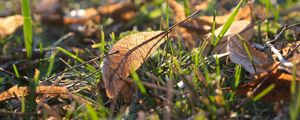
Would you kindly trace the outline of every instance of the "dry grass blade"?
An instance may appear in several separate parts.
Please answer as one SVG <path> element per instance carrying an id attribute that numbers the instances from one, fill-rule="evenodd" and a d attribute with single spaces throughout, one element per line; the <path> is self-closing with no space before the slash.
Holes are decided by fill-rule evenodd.
<path id="1" fill-rule="evenodd" d="M 113 52 L 117 52 L 117 53 L 107 56 L 104 60 L 104 64 L 102 68 L 103 72 L 102 71 L 103 76 L 102 76 L 104 81 L 107 95 L 111 98 L 115 98 L 118 94 L 120 91 L 124 96 L 130 95 L 130 85 L 126 83 L 123 79 L 128 77 L 131 71 L 134 71 L 138 69 L 151 54 L 152 53 L 165 41 L 162 35 L 159 34 L 164 33 L 161 31 L 154 31 L 152 32 L 142 32 L 129 35 L 125 37 L 120 40 L 114 45 L 110 51 L 110 53 Z M 150 40 L 150 39 L 158 35 L 159 35 L 161 36 L 159 36 L 155 38 L 156 39 Z"/>
<path id="2" fill-rule="evenodd" d="M 233 35 L 228 38 L 228 40 L 227 51 L 230 52 L 230 57 L 231 61 L 237 64 L 241 64 L 244 68 L 246 70 L 252 74 L 256 73 L 256 72 L 260 73 L 262 72 L 266 72 L 270 70 L 269 67 L 273 64 L 273 60 L 268 56 L 262 52 L 261 52 L 257 50 L 248 43 L 247 41 L 240 39 L 238 35 Z M 253 59 L 252 60 L 254 61 L 251 61 L 251 58 L 250 58 L 248 53 L 250 53 L 250 55 Z"/>
<path id="3" fill-rule="evenodd" d="M 67 89 L 63 87 L 53 86 L 38 86 L 36 89 L 36 94 L 39 94 L 46 97 L 55 97 L 68 98 L 69 91 Z M 23 96 L 27 96 L 29 93 L 29 87 L 25 87 L 13 86 L 8 90 L 0 94 L 0 101 L 2 101 L 14 98 Z"/>

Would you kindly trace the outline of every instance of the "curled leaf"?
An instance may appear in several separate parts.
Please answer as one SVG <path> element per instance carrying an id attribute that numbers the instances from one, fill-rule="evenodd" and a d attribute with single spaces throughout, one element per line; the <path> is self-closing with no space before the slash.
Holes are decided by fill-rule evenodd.
<path id="1" fill-rule="evenodd" d="M 270 68 L 274 61 L 268 56 L 262 52 L 261 52 L 257 50 L 253 47 L 245 40 L 241 39 L 240 38 L 238 35 L 233 35 L 228 38 L 227 51 L 230 52 L 230 58 L 232 62 L 242 65 L 245 70 L 252 74 L 258 73 L 265 72 L 269 71 L 269 66 Z"/>
<path id="2" fill-rule="evenodd" d="M 125 80 L 129 75 L 131 71 L 136 71 L 158 47 L 165 41 L 162 34 L 162 31 L 154 31 L 152 32 L 141 32 L 133 34 L 126 36 L 118 41 L 112 48 L 109 55 L 104 59 L 104 64 L 102 68 L 102 75 L 108 97 L 112 98 L 116 98 L 120 91 L 123 96 L 130 96 L 130 84 L 125 82 Z"/>
<path id="3" fill-rule="evenodd" d="M 5 37 L 9 35 L 14 33 L 18 27 L 22 26 L 23 24 L 23 17 L 20 15 L 13 15 L 15 16 L 11 16 L 4 18 L 0 18 L 0 39 Z"/>

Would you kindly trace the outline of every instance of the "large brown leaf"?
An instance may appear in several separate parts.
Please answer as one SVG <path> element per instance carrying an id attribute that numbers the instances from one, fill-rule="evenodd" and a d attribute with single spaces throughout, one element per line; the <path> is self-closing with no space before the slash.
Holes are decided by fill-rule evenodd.
<path id="1" fill-rule="evenodd" d="M 116 98 L 120 91 L 122 96 L 129 96 L 131 95 L 130 90 L 130 84 L 125 82 L 124 79 L 126 79 L 129 75 L 131 71 L 133 71 L 137 70 L 154 51 L 165 41 L 161 34 L 163 32 L 161 31 L 155 31 L 151 32 L 141 32 L 129 35 L 121 39 L 115 44 L 114 45 L 110 51 L 111 55 L 107 56 L 104 60 L 104 64 L 102 68 L 102 75 L 108 97 L 112 98 Z"/>
<path id="2" fill-rule="evenodd" d="M 230 58 L 232 62 L 242 65 L 245 70 L 252 74 L 264 72 L 268 72 L 270 70 L 269 68 L 274 62 L 271 58 L 262 52 L 261 52 L 257 50 L 248 43 L 248 41 L 241 39 L 240 39 L 238 35 L 233 35 L 228 38 L 227 51 L 230 52 Z M 249 56 L 246 50 L 246 48 L 248 49 L 253 59 L 253 62 L 251 61 Z"/>
<path id="3" fill-rule="evenodd" d="M 19 27 L 23 25 L 23 17 L 20 15 L 13 15 L 15 16 L 11 16 L 4 18 L 0 18 L 0 39 L 5 37 L 15 32 L 15 30 Z"/>

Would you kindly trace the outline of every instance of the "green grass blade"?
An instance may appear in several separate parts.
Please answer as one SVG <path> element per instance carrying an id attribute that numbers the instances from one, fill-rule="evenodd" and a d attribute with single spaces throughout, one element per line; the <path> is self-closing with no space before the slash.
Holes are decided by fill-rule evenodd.
<path id="1" fill-rule="evenodd" d="M 93 105 L 87 104 L 85 106 L 89 115 L 91 119 L 92 120 L 99 120 L 99 118 L 96 111 L 92 106 Z"/>
<path id="2" fill-rule="evenodd" d="M 20 76 L 20 75 L 17 68 L 15 64 L 13 64 L 13 68 L 16 76 L 18 79 Z"/>
<path id="3" fill-rule="evenodd" d="M 24 21 L 23 30 L 25 45 L 27 58 L 31 58 L 32 54 L 32 42 L 33 44 L 32 39 L 32 24 L 31 15 L 30 4 L 29 0 L 21 0 L 22 2 L 22 12 L 24 20 L 22 21 Z"/>
<path id="4" fill-rule="evenodd" d="M 268 17 L 268 13 L 273 13 L 273 15 L 276 21 L 279 19 L 279 10 L 275 8 L 275 7 L 271 2 L 271 0 L 261 0 L 261 3 L 265 4 L 266 8 L 267 8 L 267 12 L 266 13 Z"/>
<path id="5" fill-rule="evenodd" d="M 168 0 L 165 0 L 165 9 L 166 19 L 167 31 L 169 28 L 169 5 L 168 7 L 169 3 L 168 5 Z"/>
<path id="6" fill-rule="evenodd" d="M 137 86 L 141 92 L 141 93 L 145 94 L 146 93 L 146 89 L 145 88 L 141 82 L 139 78 L 137 73 L 135 71 L 131 71 L 131 75 L 134 81 L 137 85 Z"/>
<path id="7" fill-rule="evenodd" d="M 49 65 L 46 73 L 46 77 L 49 77 L 52 71 L 54 65 L 56 53 L 54 53 L 50 56 Z"/>
<path id="8" fill-rule="evenodd" d="M 267 94 L 272 90 L 274 89 L 276 85 L 274 83 L 272 84 L 266 88 L 261 92 L 253 98 L 253 101 L 257 101 L 263 97 Z"/>
<path id="9" fill-rule="evenodd" d="M 23 95 L 21 98 L 22 102 L 21 100 L 21 109 L 22 113 L 25 113 L 26 109 L 26 105 L 25 101 L 26 103 L 25 98 Z"/>
<path id="10" fill-rule="evenodd" d="M 81 63 L 85 63 L 85 61 L 84 60 L 80 58 L 76 55 L 60 47 L 57 47 L 57 49 L 70 57 L 76 60 L 77 61 L 79 61 Z M 96 68 L 89 64 L 85 65 L 87 66 L 87 70 L 91 71 L 95 71 L 96 69 Z"/>
<path id="11" fill-rule="evenodd" d="M 289 107 L 289 112 L 290 120 L 297 120 L 298 116 L 299 116 L 300 108 L 300 89 L 295 86 L 297 86 L 296 77 L 297 67 L 295 63 L 293 63 L 292 72 L 292 79 L 290 87 L 291 101 Z M 298 86 L 300 85 L 299 83 Z"/>
<path id="12" fill-rule="evenodd" d="M 223 26 L 222 30 L 221 31 L 218 35 L 214 43 L 213 44 L 214 48 L 218 43 L 223 37 L 229 28 L 232 24 L 235 18 L 238 13 L 239 10 L 241 6 L 244 1 L 245 0 L 241 0 L 237 6 L 235 8 L 232 13 Z"/>
<path id="13" fill-rule="evenodd" d="M 221 76 L 220 64 L 218 54 L 216 57 L 216 70 L 217 76 Z"/>
<path id="14" fill-rule="evenodd" d="M 240 82 L 241 75 L 241 71 L 242 69 L 241 65 L 236 65 L 235 70 L 235 75 L 234 76 L 235 80 L 234 84 L 234 88 L 237 88 Z"/>
<path id="15" fill-rule="evenodd" d="M 216 9 L 214 12 L 213 21 L 211 35 L 211 43 L 212 45 L 213 41 L 215 41 L 215 33 L 216 19 Z"/>
<path id="16" fill-rule="evenodd" d="M 101 31 L 101 52 L 104 53 L 105 53 L 105 36 L 104 31 Z"/>
<path id="17" fill-rule="evenodd" d="M 28 105 L 26 107 L 25 115 L 25 119 L 28 120 L 31 118 L 33 113 L 34 113 L 36 105 L 35 101 L 36 95 L 35 96 L 36 91 L 36 87 L 37 87 L 39 83 L 40 71 L 37 69 L 36 68 L 33 81 L 30 81 L 29 87 L 30 91 L 29 89 L 29 94 L 26 99 L 26 103 L 24 104 Z"/>
<path id="18" fill-rule="evenodd" d="M 255 73 L 257 73 L 256 67 L 254 63 L 254 60 L 250 51 L 248 48 L 248 47 L 244 39 L 239 35 L 238 36 L 241 43 L 242 43 L 245 50 L 247 54 L 247 55 L 249 58 L 251 62 L 254 69 Z"/>

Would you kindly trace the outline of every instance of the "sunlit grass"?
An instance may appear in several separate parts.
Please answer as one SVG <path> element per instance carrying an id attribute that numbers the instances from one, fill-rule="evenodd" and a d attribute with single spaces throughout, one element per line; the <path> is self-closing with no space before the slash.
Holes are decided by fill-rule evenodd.
<path id="1" fill-rule="evenodd" d="M 32 32 L 32 25 L 31 12 L 30 1 L 28 0 L 21 0 L 22 4 L 22 12 L 24 21 L 23 30 L 24 36 L 24 40 L 26 51 L 27 58 L 31 58 L 32 54 L 32 47 L 33 43 L 32 36 L 33 35 Z"/>

